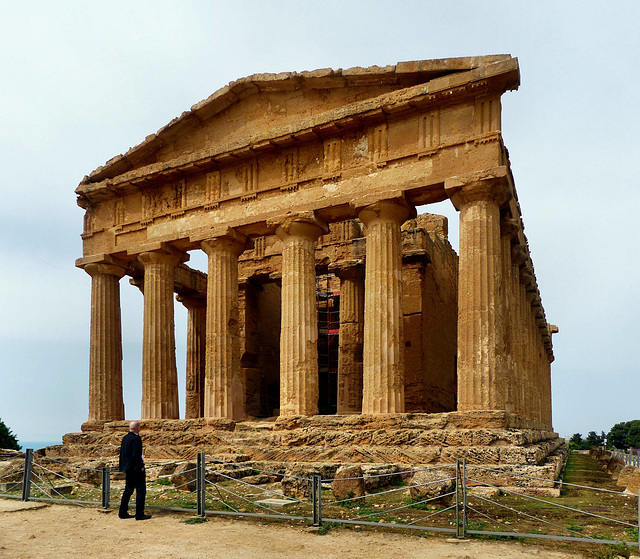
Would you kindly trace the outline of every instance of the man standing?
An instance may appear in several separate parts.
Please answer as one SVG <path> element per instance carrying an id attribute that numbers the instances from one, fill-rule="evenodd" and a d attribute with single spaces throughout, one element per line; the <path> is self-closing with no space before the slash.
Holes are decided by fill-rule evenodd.
<path id="1" fill-rule="evenodd" d="M 142 449 L 142 442 L 139 434 L 140 430 L 140 421 L 132 421 L 129 426 L 130 430 L 128 434 L 124 436 L 121 444 L 119 462 L 119 470 L 126 473 L 125 481 L 125 488 L 123 493 L 119 511 L 119 517 L 123 519 L 132 517 L 128 512 L 129 501 L 135 488 L 136 494 L 136 512 L 135 516 L 136 520 L 145 520 L 152 517 L 144 513 L 146 490 L 146 477 Z"/>

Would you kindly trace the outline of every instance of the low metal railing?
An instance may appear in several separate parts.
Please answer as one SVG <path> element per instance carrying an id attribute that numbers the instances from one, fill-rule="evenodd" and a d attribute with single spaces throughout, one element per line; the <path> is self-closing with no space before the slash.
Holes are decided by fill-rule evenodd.
<path id="1" fill-rule="evenodd" d="M 628 449 L 630 450 L 611 450 L 612 455 L 622 459 L 624 461 L 625 465 L 629 465 L 640 469 L 640 450 Z"/>
<path id="2" fill-rule="evenodd" d="M 507 469 L 470 464 L 465 461 L 419 469 L 409 468 L 348 478 L 324 478 L 320 475 L 296 476 L 280 471 L 270 471 L 251 465 L 207 459 L 204 453 L 198 453 L 195 466 L 179 471 L 185 481 L 160 490 L 156 487 L 147 494 L 147 507 L 159 509 L 190 512 L 200 516 L 223 515 L 306 521 L 316 526 L 328 523 L 448 533 L 462 539 L 468 536 L 485 537 L 536 538 L 640 547 L 640 491 L 637 496 L 602 488 L 567 483 L 562 481 L 526 475 Z M 0 496 L 14 499 L 59 502 L 84 506 L 98 505 L 106 509 L 117 501 L 120 491 L 111 487 L 112 472 L 109 467 L 92 469 L 37 455 L 31 449 L 9 460 L 16 464 L 0 477 Z M 366 489 L 341 499 L 334 496 L 332 483 L 353 481 Z M 596 492 L 600 495 L 595 508 L 582 506 L 580 497 L 587 492 Z M 297 496 L 284 494 L 277 484 L 296 484 Z M 562 491 L 563 497 L 546 497 L 540 493 L 549 490 Z M 170 464 L 176 466 L 192 461 L 180 460 Z M 77 481 L 82 476 L 91 478 L 93 482 Z M 68 472 L 76 468 L 75 480 Z"/>

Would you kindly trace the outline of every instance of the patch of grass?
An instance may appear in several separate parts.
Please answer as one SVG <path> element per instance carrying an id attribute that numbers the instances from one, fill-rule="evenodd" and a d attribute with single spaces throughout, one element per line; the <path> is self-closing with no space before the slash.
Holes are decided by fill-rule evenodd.
<path id="1" fill-rule="evenodd" d="M 354 498 L 353 492 L 348 495 L 344 500 L 339 500 L 334 502 L 333 504 L 340 506 L 344 508 L 353 509 L 358 508 L 363 500 L 364 499 L 349 500 Z"/>
<path id="2" fill-rule="evenodd" d="M 630 550 L 626 545 L 622 544 L 613 545 L 601 546 L 597 549 L 593 550 L 592 555 L 595 559 L 615 559 L 621 556 L 626 558 L 630 557 Z"/>
<path id="3" fill-rule="evenodd" d="M 630 540 L 630 541 L 637 542 L 638 540 L 638 529 L 632 528 L 628 528 L 627 527 L 626 532 Z"/>
<path id="4" fill-rule="evenodd" d="M 325 535 L 331 530 L 338 528 L 341 525 L 337 523 L 328 522 L 321 525 L 316 533 L 318 535 Z"/>
<path id="5" fill-rule="evenodd" d="M 155 481 L 156 486 L 157 485 L 166 486 L 171 486 L 172 484 L 170 478 L 160 478 Z"/>
<path id="6" fill-rule="evenodd" d="M 580 525 L 569 522 L 566 526 L 568 530 L 579 532 L 583 531 L 584 527 L 584 525 Z"/>
<path id="7" fill-rule="evenodd" d="M 188 524 L 200 524 L 208 521 L 206 517 L 193 517 L 187 519 L 183 521 L 183 523 Z"/>
<path id="8" fill-rule="evenodd" d="M 423 501 L 415 500 L 409 498 L 405 500 L 405 504 L 409 505 L 409 507 L 416 510 L 427 511 L 432 511 L 432 505 Z"/>

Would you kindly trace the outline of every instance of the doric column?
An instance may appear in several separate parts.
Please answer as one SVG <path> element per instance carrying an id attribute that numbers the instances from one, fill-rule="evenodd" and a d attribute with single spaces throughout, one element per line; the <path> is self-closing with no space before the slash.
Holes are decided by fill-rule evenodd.
<path id="1" fill-rule="evenodd" d="M 524 310 L 525 318 L 525 332 L 526 336 L 525 351 L 525 383 L 527 387 L 527 397 L 529 404 L 529 418 L 540 421 L 540 398 L 536 367 L 537 359 L 536 332 L 536 327 L 531 305 L 535 298 L 536 293 L 532 281 L 532 269 L 521 270 L 521 277 L 524 277 L 527 284 L 525 290 L 525 306 Z"/>
<path id="2" fill-rule="evenodd" d="M 525 343 L 524 332 L 524 327 L 522 319 L 523 307 L 522 297 L 523 291 L 520 279 L 520 267 L 526 258 L 526 252 L 517 244 L 513 244 L 512 249 L 511 261 L 512 271 L 511 279 L 512 281 L 513 304 L 510 323 L 511 331 L 512 354 L 514 366 L 514 370 L 516 393 L 516 413 L 521 416 L 528 417 L 527 410 L 527 388 L 525 384 L 524 361 L 524 347 Z"/>
<path id="3" fill-rule="evenodd" d="M 122 380 L 122 346 L 120 296 L 119 281 L 125 273 L 125 269 L 114 264 L 87 264 L 83 269 L 92 277 L 91 302 L 90 350 L 89 379 L 89 420 L 124 420 L 124 410 Z"/>
<path id="4" fill-rule="evenodd" d="M 548 344 L 545 344 L 545 350 L 544 373 L 544 379 L 547 390 L 546 397 L 547 397 L 546 404 L 546 424 L 549 428 L 553 428 L 552 391 L 551 364 L 553 360 L 553 356 L 551 352 L 553 335 L 559 332 L 558 326 L 551 324 L 547 324 L 547 330 L 549 335 Z"/>
<path id="5" fill-rule="evenodd" d="M 193 419 L 203 417 L 204 407 L 205 350 L 206 344 L 206 299 L 196 296 L 180 295 L 177 299 L 188 309 L 186 353 L 186 386 L 185 409 L 185 419 Z"/>
<path id="6" fill-rule="evenodd" d="M 337 414 L 361 413 L 362 407 L 363 381 L 364 308 L 364 268 L 361 264 L 353 263 L 355 265 L 336 267 L 335 272 L 340 279 L 340 319 L 339 342 Z"/>
<path id="7" fill-rule="evenodd" d="M 189 256 L 168 248 L 164 250 L 157 250 L 141 253 L 138 258 L 144 266 L 144 307 L 142 393 L 141 418 L 146 419 L 179 419 L 177 374 L 175 348 L 174 305 L 173 295 L 174 289 L 174 268 Z"/>
<path id="8" fill-rule="evenodd" d="M 503 279 L 502 248 L 500 237 L 500 205 L 509 198 L 505 167 L 501 167 L 486 173 L 454 178 L 446 181 L 445 187 L 456 209 L 460 211 L 459 291 L 458 304 L 458 407 L 459 411 L 476 410 L 505 410 L 507 406 L 507 373 L 504 356 L 504 318 L 503 300 L 501 296 Z"/>
<path id="9" fill-rule="evenodd" d="M 206 343 L 206 356 L 204 398 L 204 416 L 212 418 L 225 418 L 240 420 L 245 416 L 245 386 L 240 365 L 240 350 L 238 300 L 238 257 L 244 251 L 247 240 L 245 236 L 229 228 L 224 233 L 202 242 L 202 247 L 208 255 L 207 312 Z"/>
<path id="10" fill-rule="evenodd" d="M 404 221 L 415 213 L 414 209 L 399 199 L 373 203 L 360 210 L 359 217 L 366 227 L 366 253 L 364 319 L 363 400 L 362 413 L 404 413 L 404 348 L 402 294 L 402 249 L 401 226 Z"/>
<path id="11" fill-rule="evenodd" d="M 316 242 L 319 236 L 328 230 L 324 224 L 311 214 L 288 219 L 279 225 L 275 233 L 283 242 L 282 257 L 282 297 L 280 355 L 280 416 L 313 415 L 318 414 L 318 360 L 317 343 L 318 335 L 316 297 L 315 252 Z"/>
<path id="12" fill-rule="evenodd" d="M 519 278 L 520 282 L 519 291 L 519 353 L 521 364 L 521 377 L 522 389 L 524 397 L 523 404 L 523 416 L 534 419 L 535 408 L 532 395 L 530 344 L 528 317 L 530 313 L 530 306 L 527 297 L 527 287 L 530 281 L 530 276 L 527 270 L 524 266 L 520 266 L 519 271 Z"/>
<path id="13" fill-rule="evenodd" d="M 518 391 L 518 376 L 514 353 L 515 343 L 515 303 L 513 279 L 512 252 L 512 240 L 517 234 L 519 229 L 517 221 L 505 217 L 500 224 L 502 255 L 502 273 L 501 292 L 504 324 L 501 330 L 504 337 L 502 344 L 504 348 L 504 353 L 506 382 L 505 387 L 505 409 L 510 413 L 517 413 L 519 404 Z"/>

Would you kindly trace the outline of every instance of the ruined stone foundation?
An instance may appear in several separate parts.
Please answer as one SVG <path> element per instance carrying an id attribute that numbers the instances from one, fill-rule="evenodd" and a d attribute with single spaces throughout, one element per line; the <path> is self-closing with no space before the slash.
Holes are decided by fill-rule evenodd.
<path id="1" fill-rule="evenodd" d="M 266 469 L 278 470 L 315 471 L 323 465 L 329 473 L 344 464 L 377 465 L 397 465 L 403 470 L 412 467 L 454 463 L 457 459 L 506 471 L 544 479 L 551 482 L 529 480 L 526 484 L 536 493 L 554 494 L 552 481 L 558 478 L 566 456 L 564 440 L 541 424 L 500 411 L 432 413 L 279 417 L 266 420 L 235 422 L 227 419 L 157 420 L 143 420 L 141 433 L 146 459 L 177 459 L 194 458 L 198 452 L 205 452 L 208 457 L 226 462 L 243 463 Z M 63 437 L 64 444 L 46 449 L 46 456 L 68 459 L 77 456 L 102 458 L 117 457 L 121 438 L 129 429 L 126 421 L 84 423 L 82 432 L 68 434 Z M 484 477 L 501 486 L 512 485 L 513 478 L 487 473 Z"/>

